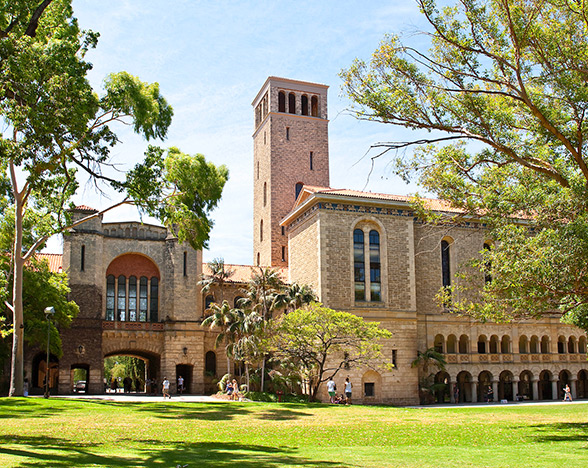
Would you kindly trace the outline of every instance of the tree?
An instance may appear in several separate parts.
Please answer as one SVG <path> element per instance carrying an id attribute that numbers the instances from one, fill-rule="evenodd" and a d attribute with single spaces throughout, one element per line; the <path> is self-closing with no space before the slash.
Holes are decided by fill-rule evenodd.
<path id="1" fill-rule="evenodd" d="M 377 322 L 367 322 L 355 315 L 326 308 L 318 303 L 312 303 L 306 308 L 284 314 L 273 323 L 269 346 L 275 358 L 293 364 L 300 369 L 302 378 L 310 378 L 310 401 L 315 399 L 321 384 L 342 370 L 361 365 L 373 366 L 374 361 L 382 358 L 380 339 L 391 338 L 391 332 L 381 328 Z"/>
<path id="2" fill-rule="evenodd" d="M 220 258 L 217 258 L 207 263 L 209 269 L 211 273 L 209 274 L 203 274 L 201 280 L 198 284 L 201 286 L 201 290 L 203 295 L 207 294 L 212 289 L 210 288 L 218 287 L 219 293 L 219 303 L 223 304 L 223 295 L 225 283 L 235 274 L 235 270 L 230 268 L 225 267 L 224 259 Z"/>
<path id="3" fill-rule="evenodd" d="M 486 320 L 507 320 L 518 317 L 539 316 L 558 310 L 564 319 L 588 330 L 588 173 L 586 112 L 588 108 L 588 3 L 577 0 L 458 0 L 456 6 L 438 10 L 435 0 L 416 0 L 430 29 L 422 33 L 431 46 L 427 52 L 392 35 L 384 39 L 369 63 L 357 60 L 342 75 L 346 92 L 355 103 L 354 111 L 359 118 L 430 132 L 423 139 L 420 134 L 410 141 L 375 144 L 380 149 L 373 159 L 392 151 L 402 151 L 417 144 L 412 157 L 396 157 L 397 173 L 407 178 L 415 177 L 424 188 L 460 211 L 446 216 L 420 211 L 430 222 L 458 224 L 475 218 L 486 224 L 492 244 L 474 264 L 479 272 L 462 299 L 452 301 L 453 309 Z M 482 281 L 487 274 L 493 281 Z"/>
<path id="4" fill-rule="evenodd" d="M 189 156 L 174 148 L 167 151 L 149 146 L 143 161 L 127 172 L 124 180 L 113 179 L 107 173 L 112 164 L 109 150 L 119 141 L 111 125 L 126 123 L 147 139 L 165 138 L 174 112 L 160 93 L 158 83 L 145 83 L 125 72 L 108 75 L 104 83 L 104 93 L 100 96 L 93 92 L 86 76 L 92 65 L 84 59 L 86 52 L 97 45 L 98 33 L 80 31 L 71 7 L 71 0 L 24 0 L 5 3 L 0 8 L 0 114 L 4 123 L 0 144 L 1 187 L 9 191 L 4 204 L 3 214 L 14 218 L 13 269 L 13 297 L 6 305 L 13 313 L 13 339 L 10 395 L 23 395 L 23 341 L 25 329 L 23 319 L 23 270 L 25 262 L 31 258 L 50 236 L 86 221 L 89 217 L 73 223 L 68 209 L 72 207 L 71 198 L 79 185 L 75 174 L 79 169 L 97 185 L 103 183 L 122 194 L 123 200 L 92 216 L 94 217 L 124 203 L 136 203 L 143 212 L 156 216 L 182 240 L 197 248 L 206 245 L 211 224 L 208 215 L 218 202 L 228 173 L 224 166 L 217 168 L 204 160 L 203 155 Z M 33 216 L 37 219 L 30 234 L 26 236 L 24 226 Z"/>
<path id="5" fill-rule="evenodd" d="M 420 380 L 420 398 L 421 404 L 427 403 L 427 399 L 432 398 L 433 394 L 437 389 L 434 382 L 434 373 L 430 372 L 430 368 L 435 368 L 439 370 L 444 370 L 446 365 L 446 361 L 442 353 L 438 352 L 434 347 L 431 347 L 422 352 L 420 351 L 417 352 L 417 358 L 411 363 L 411 367 L 419 369 L 421 377 Z"/>

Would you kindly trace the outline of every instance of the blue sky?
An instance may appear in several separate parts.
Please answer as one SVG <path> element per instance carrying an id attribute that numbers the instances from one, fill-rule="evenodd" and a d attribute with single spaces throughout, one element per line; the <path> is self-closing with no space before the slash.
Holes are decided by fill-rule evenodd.
<path id="1" fill-rule="evenodd" d="M 358 121 L 345 110 L 351 105 L 342 94 L 339 73 L 357 57 L 368 59 L 386 33 L 411 34 L 422 22 L 415 4 L 410 0 L 370 1 L 275 1 L 105 0 L 73 0 L 74 12 L 82 28 L 100 32 L 99 45 L 87 57 L 94 65 L 89 78 L 98 92 L 107 73 L 125 70 L 149 82 L 158 81 L 162 93 L 174 108 L 175 116 L 167 139 L 160 146 L 176 146 L 186 153 L 202 153 L 211 161 L 229 166 L 230 176 L 220 205 L 213 213 L 215 226 L 211 234 L 210 249 L 204 252 L 205 261 L 222 256 L 227 263 L 251 264 L 252 260 L 252 152 L 253 112 L 251 102 L 268 76 L 278 76 L 330 85 L 328 97 L 331 187 L 404 194 L 416 191 L 391 174 L 385 160 L 379 161 L 368 184 L 370 160 L 362 157 L 374 142 L 403 139 L 400 130 L 392 126 Z M 121 172 L 135 164 L 142 156 L 147 143 L 123 126 L 116 128 L 122 141 L 112 152 Z M 83 185 L 75 202 L 103 209 L 114 201 L 98 195 L 90 185 Z M 106 221 L 139 219 L 134 210 L 128 206 L 105 216 Z"/>

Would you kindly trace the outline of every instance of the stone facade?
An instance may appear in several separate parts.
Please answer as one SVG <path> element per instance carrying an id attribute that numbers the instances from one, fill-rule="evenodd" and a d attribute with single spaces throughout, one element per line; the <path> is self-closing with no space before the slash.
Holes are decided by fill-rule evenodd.
<path id="1" fill-rule="evenodd" d="M 419 222 L 405 197 L 329 188 L 327 86 L 270 76 L 253 102 L 255 115 L 254 150 L 254 265 L 287 267 L 280 271 L 291 281 L 312 285 L 325 306 L 359 315 L 369 321 L 377 321 L 393 335 L 383 343 L 383 359 L 371 368 L 353 368 L 335 377 L 340 391 L 348 374 L 354 386 L 353 401 L 367 403 L 418 404 L 420 374 L 411 364 L 419 352 L 432 347 L 446 355 L 447 369 L 434 375 L 437 383 L 447 384 L 436 396 L 441 401 L 453 401 L 456 394 L 460 401 L 483 401 L 491 388 L 495 399 L 561 399 L 563 386 L 569 383 L 574 397 L 588 398 L 588 366 L 586 360 L 586 335 L 579 329 L 562 323 L 554 316 L 508 324 L 481 323 L 446 312 L 434 299 L 445 281 L 456 281 L 454 275 L 482 250 L 487 242 L 484 227 L 473 223 L 450 227 L 432 227 Z M 80 313 L 70 329 L 62 332 L 64 356 L 58 362 L 59 393 L 72 392 L 74 368 L 87 369 L 90 393 L 103 393 L 103 358 L 116 355 L 134 355 L 147 361 L 147 376 L 160 382 L 165 375 L 173 384 L 181 373 L 191 394 L 212 391 L 214 379 L 226 373 L 229 365 L 222 349 L 215 349 L 216 332 L 201 327 L 206 302 L 228 300 L 231 305 L 243 294 L 240 290 L 250 275 L 250 266 L 229 266 L 238 272 L 222 290 L 214 287 L 203 296 L 198 284 L 203 272 L 202 255 L 169 234 L 164 228 L 132 222 L 104 223 L 99 217 L 82 224 L 64 237 L 63 268 L 69 272 L 72 298 L 80 305 Z M 39 378 L 42 351 L 27 350 L 27 374 Z M 77 220 L 94 211 L 84 206 L 73 213 Z"/>

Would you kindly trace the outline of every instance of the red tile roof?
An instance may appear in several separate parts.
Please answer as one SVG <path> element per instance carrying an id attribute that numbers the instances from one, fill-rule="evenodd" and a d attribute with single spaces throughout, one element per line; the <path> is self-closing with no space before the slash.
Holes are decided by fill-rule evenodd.
<path id="1" fill-rule="evenodd" d="M 39 259 L 46 259 L 49 265 L 50 271 L 55 272 L 62 272 L 62 254 L 48 253 L 37 253 L 36 256 Z"/>
<path id="2" fill-rule="evenodd" d="M 228 279 L 228 282 L 233 283 L 246 283 L 250 281 L 252 277 L 253 272 L 259 268 L 249 265 L 225 264 L 225 269 L 234 271 L 233 275 Z M 288 280 L 288 268 L 272 268 L 277 271 L 280 277 L 284 281 Z M 210 275 L 211 271 L 207 263 L 204 263 L 202 269 L 204 275 Z"/>
<path id="3" fill-rule="evenodd" d="M 99 211 L 94 208 L 90 207 L 86 205 L 79 205 L 75 207 L 75 210 L 80 211 L 93 211 L 91 212 L 97 211 Z"/>

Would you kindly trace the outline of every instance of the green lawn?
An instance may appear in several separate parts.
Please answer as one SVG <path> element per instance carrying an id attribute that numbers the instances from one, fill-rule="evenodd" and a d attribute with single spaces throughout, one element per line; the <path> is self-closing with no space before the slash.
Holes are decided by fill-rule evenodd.
<path id="1" fill-rule="evenodd" d="M 532 406 L 482 406 L 474 408 L 408 408 L 249 403 L 189 403 L 176 401 L 147 403 L 134 403 L 63 399 L 0 399 L 0 467 L 175 467 L 179 464 L 190 468 L 236 466 L 243 468 L 263 468 L 293 466 L 332 467 L 534 467 L 588 467 L 588 404 Z"/>

